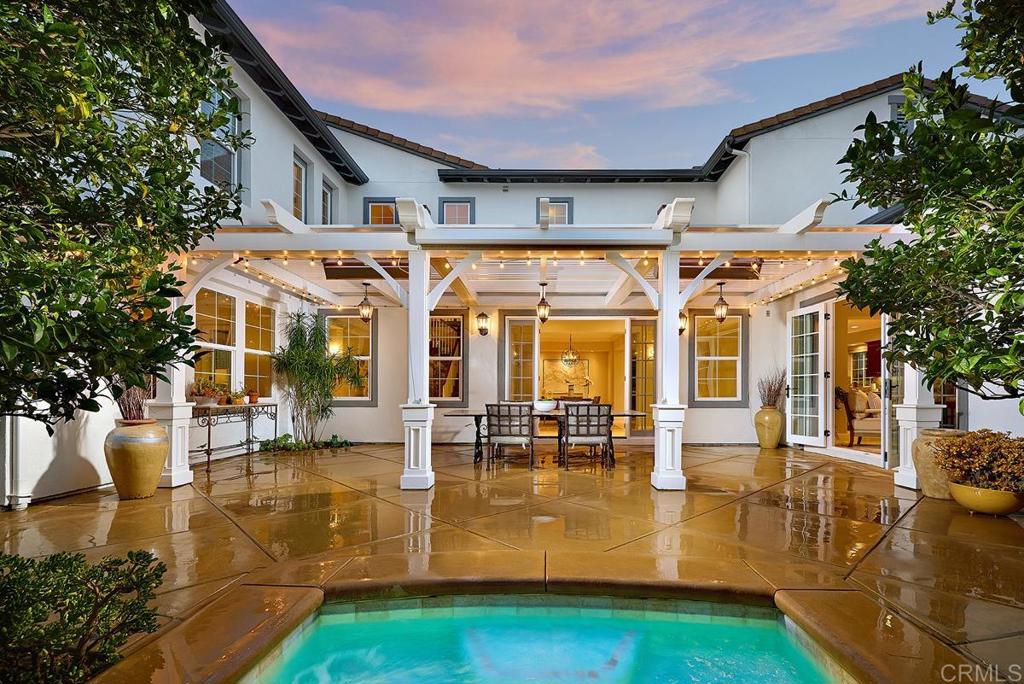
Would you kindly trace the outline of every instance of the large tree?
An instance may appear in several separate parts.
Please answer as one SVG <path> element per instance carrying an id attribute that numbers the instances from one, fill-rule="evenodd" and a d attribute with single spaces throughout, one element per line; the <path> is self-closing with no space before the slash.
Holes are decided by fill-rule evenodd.
<path id="1" fill-rule="evenodd" d="M 161 376 L 166 364 L 188 360 L 194 351 L 192 318 L 184 308 L 170 308 L 180 280 L 166 264 L 169 256 L 192 248 L 222 220 L 238 214 L 237 189 L 194 183 L 200 141 L 219 136 L 224 146 L 236 150 L 242 138 L 222 132 L 238 105 L 234 98 L 219 96 L 234 87 L 223 51 L 211 37 L 196 34 L 191 19 L 209 9 L 202 0 L 155 0 L 147 3 L 118 0 L 16 0 L 0 3 L 0 413 L 28 417 L 51 424 L 72 417 L 77 409 L 96 410 L 110 378 L 117 377 L 129 385 L 144 386 L 147 373 Z"/>
<path id="2" fill-rule="evenodd" d="M 860 129 L 864 138 L 855 140 L 840 163 L 849 164 L 845 179 L 857 185 L 856 203 L 877 207 L 904 206 L 903 222 L 914 234 L 914 241 L 885 247 L 874 241 L 861 260 L 846 261 L 847 278 L 841 286 L 853 305 L 891 315 L 889 357 L 910 363 L 923 372 L 928 381 L 949 381 L 986 399 L 1024 397 L 1024 108 L 1024 5 L 1018 0 L 960 0 L 929 16 L 929 22 L 956 21 L 961 32 L 962 61 L 933 80 L 924 78 L 920 64 L 904 76 L 904 121 L 879 122 L 872 113 Z M 969 94 L 969 78 L 1003 85 L 1009 101 L 998 104 Z"/>

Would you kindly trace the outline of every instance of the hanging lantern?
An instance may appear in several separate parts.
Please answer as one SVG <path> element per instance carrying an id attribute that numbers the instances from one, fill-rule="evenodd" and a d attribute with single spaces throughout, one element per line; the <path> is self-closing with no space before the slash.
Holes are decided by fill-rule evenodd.
<path id="1" fill-rule="evenodd" d="M 548 320 L 550 313 L 550 306 L 546 299 L 546 289 L 547 283 L 545 282 L 540 283 L 541 291 L 541 297 L 536 306 L 537 316 L 542 324 Z"/>
<path id="2" fill-rule="evenodd" d="M 360 319 L 367 323 L 371 321 L 374 313 L 374 308 L 368 297 L 368 283 L 364 282 L 364 297 L 358 306 L 358 311 Z"/>
<path id="3" fill-rule="evenodd" d="M 579 355 L 572 347 L 571 332 L 570 334 L 568 348 L 560 356 L 562 364 L 568 368 L 575 366 L 579 361 Z"/>
<path id="4" fill-rule="evenodd" d="M 688 325 L 688 317 L 684 310 L 680 310 L 679 314 L 678 331 L 679 335 L 683 335 L 687 331 Z"/>
<path id="5" fill-rule="evenodd" d="M 729 312 L 729 306 L 723 295 L 723 291 L 724 281 L 717 282 L 720 291 L 720 295 L 713 308 L 715 317 L 719 324 L 725 321 Z"/>
<path id="6" fill-rule="evenodd" d="M 485 313 L 482 312 L 477 315 L 476 319 L 478 332 L 480 336 L 488 336 L 490 329 L 490 317 Z"/>

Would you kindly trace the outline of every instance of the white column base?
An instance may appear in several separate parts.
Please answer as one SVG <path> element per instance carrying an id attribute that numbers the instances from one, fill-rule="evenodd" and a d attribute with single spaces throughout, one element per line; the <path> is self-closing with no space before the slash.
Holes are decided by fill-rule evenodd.
<path id="1" fill-rule="evenodd" d="M 190 484 L 193 480 L 193 474 L 190 468 L 188 455 L 189 447 L 189 428 L 194 402 L 166 402 L 152 401 L 147 404 L 150 417 L 166 428 L 169 441 L 169 453 L 159 483 L 160 488 L 171 488 Z"/>
<path id="2" fill-rule="evenodd" d="M 400 480 L 400 489 L 421 490 L 432 488 L 436 479 L 432 470 L 431 454 L 432 424 L 435 406 L 429 404 L 405 404 L 401 405 L 404 428 L 405 460 L 405 468 Z"/>
<path id="3" fill-rule="evenodd" d="M 682 432 L 686 405 L 670 405 L 660 404 L 652 406 L 654 427 L 654 470 L 651 474 L 651 483 L 654 488 L 661 490 L 682 490 L 686 488 L 686 480 L 681 467 Z"/>
<path id="4" fill-rule="evenodd" d="M 912 454 L 912 445 L 922 429 L 939 427 L 944 407 L 940 405 L 897 404 L 895 408 L 895 415 L 899 428 L 899 451 L 900 463 L 894 472 L 894 481 L 897 486 L 912 489 L 919 489 L 916 471 Z"/>

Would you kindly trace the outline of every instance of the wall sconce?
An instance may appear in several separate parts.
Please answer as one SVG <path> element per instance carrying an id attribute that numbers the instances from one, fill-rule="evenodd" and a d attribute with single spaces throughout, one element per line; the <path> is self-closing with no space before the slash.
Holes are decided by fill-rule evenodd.
<path id="1" fill-rule="evenodd" d="M 480 336 L 487 336 L 490 331 L 490 317 L 485 313 L 481 312 L 476 317 L 477 329 Z"/>
<path id="2" fill-rule="evenodd" d="M 678 328 L 678 333 L 681 337 L 687 330 L 688 326 L 688 317 L 685 312 L 682 308 L 679 313 Z"/>

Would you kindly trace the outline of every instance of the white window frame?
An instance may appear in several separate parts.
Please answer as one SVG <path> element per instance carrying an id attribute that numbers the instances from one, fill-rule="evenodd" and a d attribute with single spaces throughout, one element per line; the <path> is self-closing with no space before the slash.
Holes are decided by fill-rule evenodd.
<path id="1" fill-rule="evenodd" d="M 511 334 L 511 327 L 515 324 L 532 324 L 533 335 L 532 348 L 533 356 L 531 384 L 532 388 L 532 397 L 528 399 L 519 398 L 515 400 L 535 400 L 539 398 L 539 375 L 540 355 L 539 322 L 536 317 L 522 316 L 507 316 L 504 322 L 504 386 L 502 390 L 502 397 L 506 400 L 512 400 L 511 392 L 512 388 L 513 342 Z"/>
<path id="2" fill-rule="evenodd" d="M 310 173 L 310 163 L 296 153 L 293 155 L 292 178 L 292 214 L 301 221 L 306 223 L 306 217 L 308 213 L 308 181 Z M 301 171 L 300 182 L 301 191 L 298 197 L 295 191 L 296 176 L 295 178 L 296 169 Z M 297 199 L 300 206 L 296 207 Z"/>
<path id="3" fill-rule="evenodd" d="M 211 142 L 219 147 L 231 156 L 230 167 L 230 178 L 228 182 L 228 187 L 233 190 L 240 184 L 240 157 L 239 150 L 231 150 L 221 143 L 217 136 L 200 142 L 199 176 L 210 184 L 218 184 L 217 180 L 209 178 L 202 173 L 203 161 L 203 154 L 206 142 Z M 222 131 L 226 135 L 237 135 L 239 130 L 239 117 L 235 115 L 229 115 L 229 121 L 214 133 Z M 217 93 L 215 102 L 204 102 L 203 105 L 209 104 L 213 108 L 223 99 L 229 99 L 235 95 L 222 93 Z"/>
<path id="4" fill-rule="evenodd" d="M 369 355 L 354 355 L 355 359 L 366 362 L 367 376 L 365 380 L 367 392 L 365 396 L 352 396 L 348 397 L 332 396 L 332 403 L 343 406 L 345 405 L 376 406 L 376 396 L 375 387 L 376 367 L 375 360 L 377 325 L 377 314 L 375 310 L 373 318 L 369 324 Z M 329 326 L 330 319 L 360 319 L 358 313 L 337 312 L 324 315 L 324 325 Z"/>
<path id="5" fill-rule="evenodd" d="M 473 198 L 440 198 L 439 202 L 440 210 L 438 218 L 441 224 L 462 225 L 472 225 L 475 221 L 475 210 Z M 453 222 L 448 220 L 448 213 L 449 207 L 457 207 L 465 207 L 466 218 L 465 222 Z"/>
<path id="6" fill-rule="evenodd" d="M 336 187 L 327 180 L 323 179 L 321 189 L 321 222 L 324 224 L 332 224 L 335 220 Z M 324 207 L 324 199 L 326 198 L 326 207 Z"/>
<path id="7" fill-rule="evenodd" d="M 695 399 L 700 402 L 735 402 L 743 400 L 743 382 L 745 363 L 743 356 L 744 348 L 743 330 L 744 326 L 743 316 L 739 314 L 729 314 L 725 320 L 735 319 L 737 324 L 737 354 L 733 356 L 720 355 L 708 356 L 699 356 L 698 351 L 699 347 L 698 334 L 700 319 L 710 319 L 716 321 L 714 314 L 695 314 L 691 330 L 694 336 L 693 367 L 693 376 L 691 380 Z M 700 395 L 700 361 L 736 361 L 736 395 L 727 397 L 704 397 Z"/>
<path id="8" fill-rule="evenodd" d="M 194 318 L 198 327 L 198 296 L 205 290 L 220 296 L 229 297 L 233 300 L 233 318 L 232 323 L 235 340 L 233 345 L 228 345 L 201 340 L 197 335 L 195 342 L 196 346 L 204 350 L 215 351 L 225 351 L 230 354 L 229 373 L 229 379 L 225 389 L 230 392 L 235 390 L 234 384 L 236 380 L 236 355 L 240 342 L 238 338 L 238 307 L 240 298 L 235 295 L 226 293 L 212 288 L 202 287 L 196 292 L 196 301 L 193 302 Z M 193 371 L 193 382 L 195 378 L 195 371 Z"/>
<path id="9" fill-rule="evenodd" d="M 242 378 L 243 390 L 246 381 L 245 364 L 245 356 L 249 354 L 270 357 L 273 353 L 278 338 L 277 321 L 277 311 L 276 306 L 245 298 L 242 302 L 242 323 L 241 327 L 242 333 L 241 347 L 242 357 Z M 271 327 L 272 339 L 270 351 L 249 348 L 244 335 L 248 326 L 246 318 L 248 304 L 253 304 L 257 306 L 271 310 Z M 273 379 L 273 372 L 271 372 L 270 394 L 259 396 L 263 398 L 274 399 L 276 395 L 276 389 Z"/>

